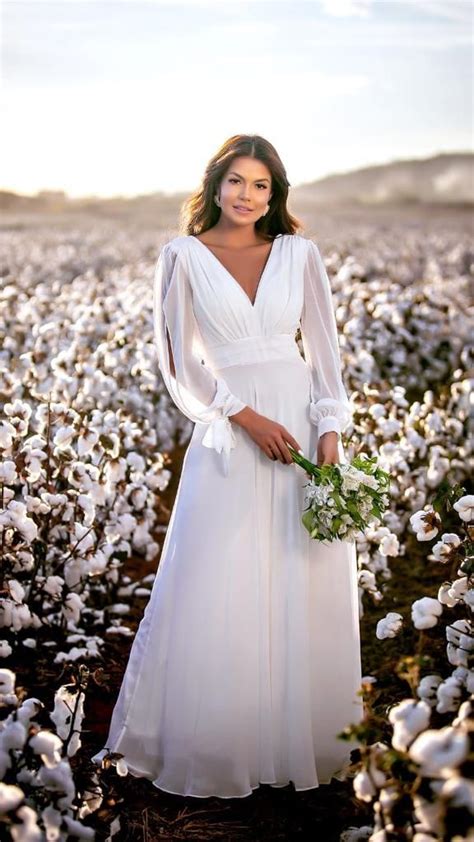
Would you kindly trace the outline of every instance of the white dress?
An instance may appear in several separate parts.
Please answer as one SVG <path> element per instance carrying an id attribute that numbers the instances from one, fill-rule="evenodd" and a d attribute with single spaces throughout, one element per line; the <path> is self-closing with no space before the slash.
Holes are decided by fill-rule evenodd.
<path id="1" fill-rule="evenodd" d="M 355 542 L 318 543 L 311 538 L 301 522 L 306 474 L 300 467 L 270 460 L 243 429 L 228 419 L 246 405 L 284 425 L 314 462 L 318 435 L 327 430 L 345 431 L 353 415 L 342 380 L 337 333 L 329 280 L 317 246 L 302 235 L 282 234 L 274 240 L 252 304 L 246 292 L 207 246 L 194 236 L 177 236 L 162 247 L 156 267 L 154 291 L 154 324 L 159 363 L 164 382 L 176 406 L 196 424 L 188 446 L 152 592 L 133 643 L 105 746 L 91 758 L 98 763 L 108 749 L 123 754 L 130 772 L 171 793 L 196 796 L 244 797 L 264 782 L 278 788 L 293 783 L 296 790 L 311 789 L 342 774 L 354 744 L 335 737 L 348 724 L 362 719 L 361 671 Z M 170 336 L 177 377 L 171 375 L 166 329 Z M 305 360 L 294 338 L 300 324 Z M 341 462 L 346 459 L 339 437 L 338 445 Z"/>

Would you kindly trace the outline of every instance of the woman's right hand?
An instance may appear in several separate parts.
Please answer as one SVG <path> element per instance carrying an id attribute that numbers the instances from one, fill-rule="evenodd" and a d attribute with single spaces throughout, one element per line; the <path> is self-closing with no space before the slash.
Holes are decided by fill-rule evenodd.
<path id="1" fill-rule="evenodd" d="M 288 443 L 297 451 L 302 449 L 300 445 L 283 425 L 247 407 L 229 417 L 232 422 L 236 423 L 244 429 L 265 454 L 268 458 L 274 461 L 277 459 L 284 464 L 293 464 L 293 460 L 287 445 Z"/>

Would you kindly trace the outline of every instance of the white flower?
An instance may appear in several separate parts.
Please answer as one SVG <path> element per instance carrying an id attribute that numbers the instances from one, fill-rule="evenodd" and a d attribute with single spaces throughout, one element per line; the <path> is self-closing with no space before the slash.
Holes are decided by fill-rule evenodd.
<path id="1" fill-rule="evenodd" d="M 423 597 L 413 602 L 411 614 L 413 623 L 418 630 L 434 627 L 438 621 L 438 617 L 442 614 L 443 607 L 439 601 L 430 597 Z"/>
<path id="2" fill-rule="evenodd" d="M 392 746 L 399 751 L 405 751 L 410 743 L 417 734 L 428 726 L 430 720 L 431 710 L 430 706 L 424 701 L 417 702 L 411 699 L 406 699 L 390 709 L 388 717 L 393 726 Z"/>
<path id="3" fill-rule="evenodd" d="M 469 740 L 467 734 L 450 726 L 446 726 L 438 730 L 431 729 L 425 731 L 416 738 L 408 750 L 410 757 L 421 766 L 421 774 L 429 776 L 449 776 L 452 769 L 460 765 L 466 758 L 469 748 Z"/>
<path id="4" fill-rule="evenodd" d="M 422 510 L 415 513 L 410 516 L 410 523 L 419 541 L 425 541 L 430 540 L 436 536 L 441 526 L 441 521 L 438 514 L 431 507 L 426 510 Z"/>
<path id="5" fill-rule="evenodd" d="M 395 612 L 389 612 L 385 617 L 378 621 L 376 629 L 376 635 L 378 639 L 393 638 L 399 631 L 403 622 L 403 616 Z"/>
<path id="6" fill-rule="evenodd" d="M 453 507 L 458 512 L 461 519 L 466 522 L 473 520 L 474 516 L 474 495 L 465 495 L 454 503 Z"/>

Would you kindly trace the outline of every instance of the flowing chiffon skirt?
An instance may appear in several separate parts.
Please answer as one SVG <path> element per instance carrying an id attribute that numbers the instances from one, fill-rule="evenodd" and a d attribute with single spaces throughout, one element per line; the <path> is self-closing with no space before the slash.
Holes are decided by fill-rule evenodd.
<path id="1" fill-rule="evenodd" d="M 313 541 L 301 523 L 306 475 L 300 467 L 270 460 L 239 425 L 233 424 L 237 443 L 230 456 L 229 476 L 224 475 L 220 454 L 200 444 L 208 425 L 197 423 L 188 447 L 152 593 L 135 636 L 104 748 L 92 757 L 98 763 L 108 749 L 123 754 L 131 774 L 150 779 L 156 787 L 175 794 L 229 798 L 248 796 L 261 782 L 280 788 L 292 782 L 297 791 L 313 788 L 343 774 L 352 748 L 358 744 L 336 738 L 346 725 L 362 719 L 361 671 L 355 543 L 338 541 L 329 544 Z M 310 459 L 314 454 L 318 434 L 309 417 L 310 372 L 305 360 L 301 358 L 228 366 L 222 373 L 232 392 L 257 411 L 284 425 Z M 339 441 L 340 460 L 346 459 Z"/>

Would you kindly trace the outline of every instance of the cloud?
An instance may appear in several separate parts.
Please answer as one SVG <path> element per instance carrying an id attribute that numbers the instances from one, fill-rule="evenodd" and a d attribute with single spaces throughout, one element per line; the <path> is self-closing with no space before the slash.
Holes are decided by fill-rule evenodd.
<path id="1" fill-rule="evenodd" d="M 321 0 L 322 6 L 322 11 L 328 15 L 338 17 L 369 17 L 372 0 Z"/>

